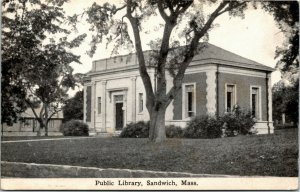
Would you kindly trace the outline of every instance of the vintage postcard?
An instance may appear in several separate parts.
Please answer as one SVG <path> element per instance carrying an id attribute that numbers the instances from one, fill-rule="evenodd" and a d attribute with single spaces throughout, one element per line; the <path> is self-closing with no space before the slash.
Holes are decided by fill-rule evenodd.
<path id="1" fill-rule="evenodd" d="M 299 40 L 299 1 L 240 1 L 218 0 L 214 1 L 176 0 L 16 0 L 7 1 L 2 2 L 1 28 L 2 66 L 1 87 L 1 190 L 294 190 L 298 189 L 298 172 Z"/>

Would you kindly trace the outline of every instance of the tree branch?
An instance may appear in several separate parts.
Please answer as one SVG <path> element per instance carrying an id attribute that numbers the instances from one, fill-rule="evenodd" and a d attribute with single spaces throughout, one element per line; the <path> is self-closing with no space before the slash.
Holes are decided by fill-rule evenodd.
<path id="1" fill-rule="evenodd" d="M 219 13 L 229 2 L 225 0 L 224 1 L 223 0 L 214 12 L 213 12 L 208 20 L 200 31 L 196 31 L 195 37 L 198 36 L 200 36 L 200 38 L 206 33 L 211 26 L 214 20 L 220 15 Z"/>
<path id="2" fill-rule="evenodd" d="M 54 115 L 63 110 L 61 109 L 57 110 L 56 110 L 48 117 L 47 122 L 48 123 L 51 119 L 53 116 Z"/>
<path id="3" fill-rule="evenodd" d="M 175 14 L 178 16 L 183 13 L 192 5 L 193 1 L 191 0 L 188 2 L 190 3 L 188 3 L 183 6 L 182 6 L 181 10 L 179 5 L 176 7 Z"/>
<path id="4" fill-rule="evenodd" d="M 168 55 L 169 49 L 169 45 L 170 37 L 175 25 L 170 22 L 166 22 L 165 25 L 162 40 L 161 46 L 158 59 L 157 72 L 157 90 L 156 95 L 160 96 L 160 99 L 164 97 L 166 93 L 166 85 L 165 70 L 166 60 Z"/>
<path id="5" fill-rule="evenodd" d="M 169 17 L 165 12 L 163 6 L 163 0 L 158 0 L 158 9 L 160 14 L 165 21 L 165 22 L 169 22 L 170 18 Z"/>
<path id="6" fill-rule="evenodd" d="M 44 103 L 43 103 L 40 113 L 40 118 L 43 122 L 43 111 L 45 108 Z"/>
<path id="7" fill-rule="evenodd" d="M 173 13 L 174 15 L 174 10 L 172 4 L 170 0 L 165 0 L 166 3 L 172 15 Z"/>
<path id="8" fill-rule="evenodd" d="M 173 80 L 173 86 L 169 91 L 166 96 L 166 99 L 169 103 L 175 96 L 175 95 L 179 89 L 181 89 L 182 80 L 184 76 L 186 69 L 192 60 L 197 49 L 199 42 L 200 39 L 206 34 L 208 30 L 211 26 L 213 22 L 220 14 L 224 8 L 229 2 L 227 1 L 222 1 L 212 14 L 208 20 L 200 31 L 197 31 L 195 28 L 194 31 L 195 34 L 184 57 L 184 59 L 180 66 L 176 75 Z"/>
<path id="9" fill-rule="evenodd" d="M 127 5 L 126 4 L 122 6 L 118 8 L 117 7 L 113 13 L 114 14 L 115 14 L 119 11 L 125 8 L 126 8 Z"/>
<path id="10" fill-rule="evenodd" d="M 227 8 L 226 8 L 222 11 L 219 12 L 218 15 L 219 16 L 224 13 L 229 11 L 238 7 L 246 4 L 247 2 L 246 1 L 241 3 L 237 2 L 230 2 L 230 3 Z"/>
<path id="11" fill-rule="evenodd" d="M 138 26 L 138 20 L 132 16 L 131 8 L 132 2 L 132 0 L 128 0 L 127 3 L 127 12 L 126 16 L 129 20 L 131 24 L 132 27 L 135 40 L 135 46 L 136 48 L 139 65 L 139 70 L 141 75 L 142 81 L 143 81 L 147 97 L 147 108 L 149 109 L 153 106 L 154 100 L 154 94 L 152 85 L 151 80 L 146 67 L 144 55 L 141 42 L 140 34 Z"/>
<path id="12" fill-rule="evenodd" d="M 25 104 L 26 102 L 31 109 L 34 114 L 34 115 L 38 120 L 39 118 L 35 110 L 34 111 L 34 107 L 33 107 L 31 102 L 26 99 L 25 100 Z"/>

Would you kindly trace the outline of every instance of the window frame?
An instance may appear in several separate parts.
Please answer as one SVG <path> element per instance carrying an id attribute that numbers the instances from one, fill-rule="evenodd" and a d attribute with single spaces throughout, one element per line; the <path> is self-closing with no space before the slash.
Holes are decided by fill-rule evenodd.
<path id="1" fill-rule="evenodd" d="M 252 92 L 253 88 L 256 88 L 258 91 L 258 97 L 257 95 L 258 101 L 257 100 L 258 104 L 257 102 L 258 105 L 258 115 L 257 115 L 253 118 L 257 118 L 256 119 L 261 121 L 262 119 L 262 101 L 261 86 L 259 85 L 250 85 L 250 111 L 252 116 Z"/>
<path id="2" fill-rule="evenodd" d="M 102 109 L 101 109 L 102 108 L 102 98 L 101 97 L 97 97 L 97 114 L 100 115 L 102 113 Z M 101 99 L 99 100 L 99 99 Z M 100 101 L 100 102 L 99 102 Z"/>
<path id="3" fill-rule="evenodd" d="M 237 104 L 237 88 L 236 84 L 229 83 L 225 83 L 225 93 L 224 95 L 225 101 L 224 105 L 225 103 L 225 113 L 229 113 L 233 111 L 233 110 Z M 233 100 L 232 104 L 231 109 L 230 111 L 227 111 L 227 104 L 228 106 L 227 99 L 227 94 L 228 86 L 233 86 Z"/>
<path id="4" fill-rule="evenodd" d="M 196 90 L 196 82 L 193 82 L 189 83 L 183 83 L 182 86 L 182 119 L 190 119 L 195 116 L 196 116 L 196 111 L 197 113 L 196 106 L 196 100 L 197 102 L 196 97 L 197 99 Z M 187 86 L 191 86 L 192 84 L 193 88 L 193 102 L 192 100 L 193 111 L 192 111 L 194 115 L 189 117 L 188 114 L 189 113 L 188 108 L 188 100 L 186 103 L 187 95 L 186 88 Z"/>
<path id="5" fill-rule="evenodd" d="M 143 93 L 139 93 L 138 96 L 138 112 L 139 114 L 143 113 L 144 109 L 144 94 Z M 142 104 L 141 106 L 141 102 L 142 100 Z"/>

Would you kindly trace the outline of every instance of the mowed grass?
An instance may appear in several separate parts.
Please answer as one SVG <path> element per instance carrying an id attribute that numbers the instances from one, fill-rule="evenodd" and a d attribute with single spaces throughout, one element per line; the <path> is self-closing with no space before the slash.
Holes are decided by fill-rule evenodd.
<path id="1" fill-rule="evenodd" d="M 4 137 L 6 136 L 2 137 L 1 136 L 1 141 L 11 141 L 26 140 L 34 140 L 49 139 L 54 139 L 69 138 L 78 138 L 80 137 L 71 136 L 65 137 L 67 136 L 46 136 L 48 137 L 42 136 L 12 136 Z"/>
<path id="2" fill-rule="evenodd" d="M 245 136 L 241 136 L 229 138 L 211 139 L 169 139 L 163 144 L 158 144 L 152 143 L 145 139 L 117 138 L 93 138 L 70 140 L 43 141 L 12 143 L 2 143 L 1 161 L 70 165 L 85 166 L 91 167 L 108 168 L 142 169 L 145 170 L 170 171 L 189 172 L 203 174 L 220 174 L 250 176 L 298 176 L 298 136 L 297 129 L 291 130 L 281 131 L 275 134 L 269 135 Z"/>

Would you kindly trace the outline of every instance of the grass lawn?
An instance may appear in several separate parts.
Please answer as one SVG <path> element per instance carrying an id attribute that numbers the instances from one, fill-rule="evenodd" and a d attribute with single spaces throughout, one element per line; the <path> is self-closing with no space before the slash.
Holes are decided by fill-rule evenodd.
<path id="1" fill-rule="evenodd" d="M 170 171 L 179 171 L 203 174 L 221 174 L 251 176 L 255 175 L 266 176 L 298 176 L 298 129 L 282 131 L 271 135 L 245 136 L 241 136 L 229 138 L 211 139 L 169 139 L 163 144 L 157 144 L 151 143 L 146 139 L 116 138 L 93 138 L 74 140 L 41 141 L 31 142 L 9 143 L 2 143 L 1 161 L 22 162 L 52 164 L 73 165 L 106 168 L 119 168 Z"/>
<path id="2" fill-rule="evenodd" d="M 63 136 L 47 136 L 49 137 L 41 136 L 3 136 L 5 137 L 1 137 L 1 141 L 10 141 L 25 140 L 33 140 L 48 139 L 64 138 L 74 138 L 71 136 L 67 136 L 69 137 Z M 76 138 L 78 138 L 77 136 Z"/>

